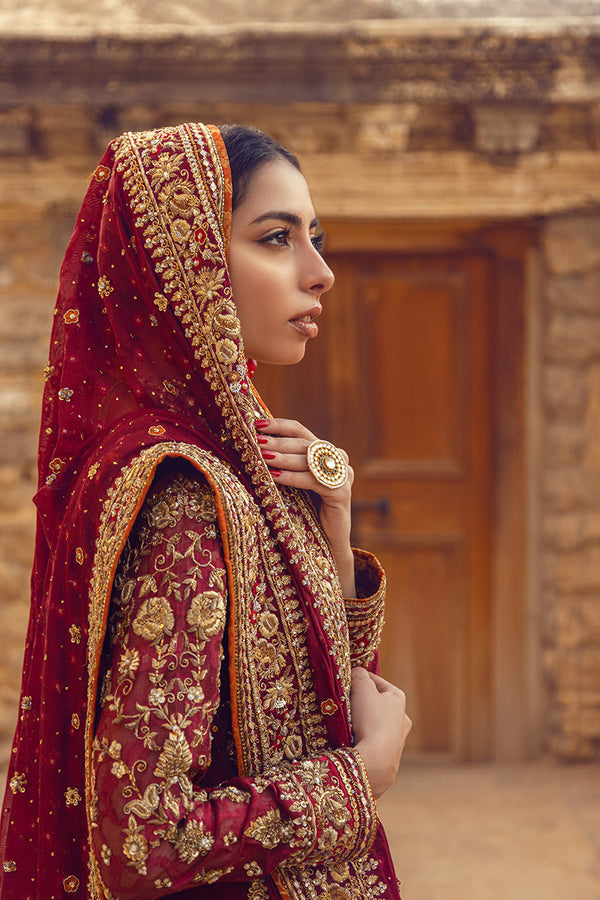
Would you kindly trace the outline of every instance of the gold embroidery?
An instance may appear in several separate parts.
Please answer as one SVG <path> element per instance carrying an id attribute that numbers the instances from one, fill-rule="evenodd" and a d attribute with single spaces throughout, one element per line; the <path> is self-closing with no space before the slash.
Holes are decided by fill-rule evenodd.
<path id="1" fill-rule="evenodd" d="M 337 712 L 338 708 L 337 704 L 330 698 L 329 699 L 322 701 L 320 708 L 322 713 L 329 716 L 333 715 Z"/>
<path id="2" fill-rule="evenodd" d="M 66 893 L 76 893 L 79 887 L 80 883 L 79 879 L 75 875 L 71 875 L 63 880 L 63 886 Z"/>
<path id="3" fill-rule="evenodd" d="M 245 830 L 245 835 L 256 841 L 268 849 L 274 849 L 278 844 L 284 842 L 289 844 L 294 836 L 294 825 L 290 822 L 283 822 L 278 809 L 271 809 L 265 814 L 252 821 Z"/>
<path id="4" fill-rule="evenodd" d="M 82 635 L 81 628 L 75 625 L 71 625 L 69 629 L 69 633 L 71 637 L 71 642 L 75 644 L 80 644 Z"/>
<path id="5" fill-rule="evenodd" d="M 24 793 L 26 789 L 27 785 L 27 777 L 23 774 L 15 773 L 10 781 L 9 785 L 11 790 L 13 794 L 16 794 L 17 792 Z"/>
<path id="6" fill-rule="evenodd" d="M 177 829 L 177 833 L 175 837 L 171 838 L 178 851 L 180 858 L 187 863 L 191 862 L 201 855 L 206 855 L 211 849 L 214 843 L 214 838 L 211 834 L 206 832 L 201 822 L 196 822 L 190 821 L 185 823 L 182 829 Z"/>
<path id="7" fill-rule="evenodd" d="M 80 803 L 82 798 L 79 792 L 76 788 L 68 788 L 64 795 L 66 800 L 66 806 L 76 806 Z"/>
<path id="8" fill-rule="evenodd" d="M 110 170 L 107 166 L 103 165 L 98 165 L 93 174 L 96 180 L 101 182 L 110 179 Z"/>
<path id="9" fill-rule="evenodd" d="M 97 286 L 99 295 L 103 298 L 108 296 L 114 289 L 112 284 L 109 278 L 105 276 L 101 276 L 98 281 L 98 285 Z"/>
<path id="10" fill-rule="evenodd" d="M 169 604 L 164 597 L 154 597 L 147 600 L 143 603 L 133 623 L 133 631 L 144 639 L 154 643 L 160 639 L 166 634 L 171 635 L 175 620 Z"/>

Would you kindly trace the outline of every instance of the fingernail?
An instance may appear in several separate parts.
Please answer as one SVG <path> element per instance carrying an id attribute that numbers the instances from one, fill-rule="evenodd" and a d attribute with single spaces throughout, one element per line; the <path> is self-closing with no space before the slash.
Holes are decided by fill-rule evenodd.
<path id="1" fill-rule="evenodd" d="M 259 419 L 255 421 L 255 427 L 258 428 L 263 428 L 268 426 L 269 422 L 269 420 L 263 419 Z"/>
<path id="2" fill-rule="evenodd" d="M 257 439 L 258 443 L 261 444 L 267 444 L 269 440 L 269 438 L 265 436 L 261 435 L 259 435 Z"/>
<path id="3" fill-rule="evenodd" d="M 261 453 L 264 459 L 268 460 L 273 459 L 275 458 L 275 454 L 271 452 L 267 451 L 261 451 Z"/>
<path id="4" fill-rule="evenodd" d="M 279 470 L 271 469 L 270 471 L 272 476 L 274 477 L 278 477 L 281 475 L 281 471 Z"/>

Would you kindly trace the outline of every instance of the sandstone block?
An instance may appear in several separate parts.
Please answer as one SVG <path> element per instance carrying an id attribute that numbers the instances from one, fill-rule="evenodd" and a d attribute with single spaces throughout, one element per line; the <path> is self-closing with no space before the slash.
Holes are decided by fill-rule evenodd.
<path id="1" fill-rule="evenodd" d="M 550 272 L 557 274 L 576 273 L 586 272 L 600 266 L 600 214 L 574 214 L 559 217 L 549 220 L 542 233 L 542 244 L 545 260 Z"/>
<path id="2" fill-rule="evenodd" d="M 600 544 L 590 544 L 569 552 L 552 554 L 548 553 L 544 554 L 541 566 L 541 572 L 542 584 L 551 586 L 557 591 L 563 594 L 592 593 L 600 591 L 600 568 L 597 562 L 600 552 Z"/>
<path id="3" fill-rule="evenodd" d="M 554 421 L 547 425 L 545 431 L 544 454 L 546 464 L 552 469 L 566 469 L 580 465 L 585 451 L 587 440 L 587 433 L 583 424 L 566 424 L 561 421 Z"/>
<path id="4" fill-rule="evenodd" d="M 543 500 L 547 511 L 558 510 L 565 511 L 578 509 L 586 506 L 589 498 L 588 490 L 585 477 L 581 467 L 572 467 L 568 469 L 551 470 L 548 466 L 544 471 L 542 480 Z"/>
<path id="5" fill-rule="evenodd" d="M 580 697 L 586 692 L 596 692 L 600 683 L 600 647 L 579 647 L 577 648 L 561 648 L 551 651 L 546 651 L 543 658 L 545 670 L 554 685 L 559 686 L 561 690 L 571 690 Z"/>
<path id="6" fill-rule="evenodd" d="M 544 543 L 546 548 L 554 548 L 560 550 L 572 550 L 589 543 L 593 543 L 600 547 L 600 513 L 593 510 L 577 510 L 572 512 L 562 513 L 548 513 L 544 520 L 542 530 Z"/>
<path id="7" fill-rule="evenodd" d="M 543 395 L 545 408 L 551 416 L 565 418 L 582 418 L 588 397 L 588 386 L 587 381 L 580 368 L 574 369 L 573 366 L 549 364 L 545 367 L 543 375 Z"/>
<path id="8" fill-rule="evenodd" d="M 600 272 L 597 268 L 584 274 L 560 276 L 548 279 L 546 296 L 549 304 L 568 312 L 584 313 L 600 319 Z"/>
<path id="9" fill-rule="evenodd" d="M 545 350 L 546 359 L 551 363 L 557 363 L 581 365 L 600 358 L 600 319 L 596 320 L 587 316 L 573 314 L 569 315 L 561 312 L 551 312 L 548 319 L 546 331 Z"/>

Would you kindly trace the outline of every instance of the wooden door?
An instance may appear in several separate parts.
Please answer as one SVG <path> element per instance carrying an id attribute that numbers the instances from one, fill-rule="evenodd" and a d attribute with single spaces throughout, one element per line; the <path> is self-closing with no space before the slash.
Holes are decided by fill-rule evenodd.
<path id="1" fill-rule="evenodd" d="M 355 543 L 377 554 L 388 575 L 387 615 L 381 654 L 382 674 L 405 690 L 414 724 L 407 752 L 462 759 L 489 758 L 494 754 L 494 580 L 496 474 L 498 350 L 498 255 L 486 242 L 455 238 L 446 246 L 411 247 L 410 233 L 398 228 L 398 248 L 382 247 L 373 236 L 358 242 L 356 226 L 349 240 L 342 227 L 335 233 L 328 259 L 336 274 L 336 286 L 326 297 L 321 333 L 298 368 L 258 373 L 258 385 L 277 412 L 302 419 L 318 434 L 348 449 L 355 472 L 353 523 Z M 389 242 L 391 225 L 377 230 Z"/>

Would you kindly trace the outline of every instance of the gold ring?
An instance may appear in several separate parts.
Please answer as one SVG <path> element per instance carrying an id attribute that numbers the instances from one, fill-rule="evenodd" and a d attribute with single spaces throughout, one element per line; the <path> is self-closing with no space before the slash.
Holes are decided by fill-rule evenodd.
<path id="1" fill-rule="evenodd" d="M 348 471 L 348 466 L 341 451 L 329 442 L 322 440 L 314 440 L 307 449 L 307 459 L 308 469 L 319 483 L 325 487 L 334 488 L 342 486 L 346 482 Z"/>

